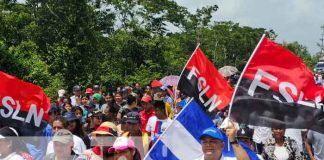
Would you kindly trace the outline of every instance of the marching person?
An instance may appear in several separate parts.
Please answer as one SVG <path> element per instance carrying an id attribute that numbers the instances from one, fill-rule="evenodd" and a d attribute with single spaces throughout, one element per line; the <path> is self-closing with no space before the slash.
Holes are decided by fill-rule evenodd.
<path id="1" fill-rule="evenodd" d="M 236 136 L 237 140 L 240 142 L 244 143 L 248 147 L 254 152 L 255 152 L 257 156 L 260 160 L 264 160 L 263 159 L 261 155 L 256 153 L 256 152 L 255 144 L 252 139 L 253 135 L 253 130 L 247 127 L 245 128 L 241 128 L 237 131 Z"/>
<path id="2" fill-rule="evenodd" d="M 140 114 L 141 126 L 141 131 L 146 133 L 146 128 L 149 118 L 154 116 L 155 114 L 152 102 L 152 99 L 150 95 L 145 95 L 141 98 L 141 102 L 143 106 L 143 110 L 138 114 Z"/>
<path id="3" fill-rule="evenodd" d="M 115 141 L 112 147 L 108 149 L 108 152 L 114 154 L 114 160 L 141 160 L 141 157 L 137 149 L 134 144 L 134 143 L 130 138 L 124 137 L 118 137 Z"/>
<path id="4" fill-rule="evenodd" d="M 54 153 L 51 153 L 45 156 L 44 159 L 45 160 L 73 160 L 77 158 L 77 155 L 74 153 L 73 148 L 74 145 L 73 140 L 73 134 L 69 131 L 65 129 L 59 129 L 55 134 L 53 138 L 54 149 Z"/>
<path id="5" fill-rule="evenodd" d="M 156 141 L 159 137 L 167 128 L 171 123 L 173 121 L 168 117 L 167 116 L 165 110 L 165 103 L 162 101 L 154 101 L 153 105 L 155 110 L 155 116 L 150 117 L 147 124 L 146 128 L 146 132 L 150 135 L 153 142 L 157 142 Z"/>
<path id="6" fill-rule="evenodd" d="M 70 101 L 72 106 L 79 106 L 81 102 L 81 86 L 77 85 L 76 84 L 73 88 L 73 93 L 74 95 L 70 97 Z"/>
<path id="7" fill-rule="evenodd" d="M 320 160 L 324 159 L 324 134 L 310 130 L 309 130 L 307 134 L 307 139 L 305 143 L 305 145 L 307 152 L 310 157 L 311 160 Z M 313 153 L 312 151 L 313 149 Z"/>
<path id="8" fill-rule="evenodd" d="M 293 139 L 285 137 L 285 128 L 281 128 L 277 127 L 279 128 L 272 128 L 273 138 L 270 138 L 265 144 L 263 150 L 262 155 L 265 160 L 300 160 L 303 158 L 302 157 L 299 151 L 297 142 Z"/>
<path id="9" fill-rule="evenodd" d="M 74 135 L 78 137 L 74 137 L 74 140 L 78 139 L 79 143 L 76 144 L 82 144 L 80 145 L 82 149 L 81 152 L 86 149 L 89 149 L 90 147 L 90 143 L 91 143 L 89 138 L 85 133 L 82 127 L 81 121 L 78 119 L 74 112 L 68 112 L 64 114 L 64 116 L 66 124 L 63 125 L 66 126 L 66 130 L 67 129 Z M 82 148 L 84 147 L 86 147 L 87 148 Z"/>
<path id="10" fill-rule="evenodd" d="M 0 159 L 3 160 L 24 160 L 24 158 L 20 155 L 18 154 L 24 149 L 21 149 L 26 147 L 19 143 L 19 139 L 17 138 L 19 135 L 15 128 L 9 127 L 4 127 L 0 129 Z"/>
<path id="11" fill-rule="evenodd" d="M 226 157 L 222 155 L 222 152 L 224 148 L 225 147 L 223 146 L 228 144 L 224 144 L 224 138 L 222 131 L 215 127 L 211 127 L 204 130 L 200 137 L 202 147 L 203 155 L 203 156 L 195 160 L 226 160 L 233 159 L 233 157 Z M 248 160 L 250 159 L 248 155 L 245 151 L 237 141 L 235 137 L 236 130 L 234 126 L 232 125 L 226 129 L 226 135 L 228 136 L 230 143 L 234 150 L 235 155 L 237 160 Z"/>
<path id="12" fill-rule="evenodd" d="M 134 140 L 135 145 L 142 156 L 143 158 L 148 151 L 151 143 L 151 142 L 149 137 L 147 133 L 141 131 L 140 122 L 140 116 L 138 112 L 130 112 L 127 114 L 126 123 L 126 132 L 121 136 L 124 136 L 130 138 L 133 142 Z"/>
<path id="13" fill-rule="evenodd" d="M 117 128 L 115 124 L 110 122 L 104 122 L 94 131 L 91 134 L 91 139 L 94 141 L 91 141 L 95 143 L 93 145 L 94 147 L 93 148 L 86 150 L 77 158 L 81 160 L 87 159 L 85 160 L 102 160 L 105 152 L 104 153 L 104 149 L 111 147 L 117 136 Z"/>
<path id="14" fill-rule="evenodd" d="M 254 126 L 249 125 L 249 129 L 250 128 L 254 130 L 253 135 L 253 140 L 256 144 L 256 148 L 255 149 L 257 153 L 258 154 L 262 154 L 264 144 L 268 141 L 267 140 L 271 138 L 272 137 L 272 133 L 271 128 L 268 127 Z"/>
<path id="15" fill-rule="evenodd" d="M 138 112 L 139 110 L 137 106 L 137 101 L 136 97 L 132 95 L 128 95 L 127 98 L 127 105 L 124 106 L 118 111 L 117 118 L 118 121 L 122 121 L 120 120 L 129 112 L 135 111 Z"/>
<path id="16" fill-rule="evenodd" d="M 92 111 L 92 112 L 88 114 L 88 117 L 84 125 L 85 129 L 85 131 L 88 135 L 89 134 L 94 131 L 101 125 L 103 121 L 102 120 L 103 116 L 101 112 L 99 110 L 96 110 Z"/>
<path id="17" fill-rule="evenodd" d="M 65 118 L 61 116 L 57 116 L 53 122 L 53 135 L 55 135 L 58 131 L 62 129 L 66 129 L 68 128 L 67 124 L 68 124 L 66 119 Z M 86 150 L 86 146 L 81 138 L 77 136 L 72 134 L 73 140 L 73 145 L 74 143 L 73 149 L 74 153 L 79 154 Z M 49 142 L 47 146 L 46 155 L 50 154 L 54 152 L 54 142 L 53 140 Z"/>

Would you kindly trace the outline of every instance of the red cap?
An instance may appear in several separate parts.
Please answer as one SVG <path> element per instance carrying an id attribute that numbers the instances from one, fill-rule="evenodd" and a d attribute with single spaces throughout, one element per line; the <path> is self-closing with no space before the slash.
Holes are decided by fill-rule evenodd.
<path id="1" fill-rule="evenodd" d="M 142 101 L 147 103 L 151 103 L 152 101 L 152 100 L 151 96 L 147 95 L 144 95 L 141 100 Z"/>
<path id="2" fill-rule="evenodd" d="M 88 94 L 93 94 L 93 89 L 91 88 L 87 88 L 85 93 Z"/>

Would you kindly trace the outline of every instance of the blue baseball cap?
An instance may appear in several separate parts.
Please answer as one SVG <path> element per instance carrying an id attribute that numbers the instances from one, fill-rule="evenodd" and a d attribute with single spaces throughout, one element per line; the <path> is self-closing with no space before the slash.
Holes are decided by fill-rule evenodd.
<path id="1" fill-rule="evenodd" d="M 71 121 L 76 120 L 78 119 L 75 114 L 74 112 L 66 112 L 63 116 L 67 121 Z"/>
<path id="2" fill-rule="evenodd" d="M 224 138 L 222 133 L 218 128 L 214 127 L 210 127 L 206 129 L 205 129 L 201 135 L 200 138 L 201 139 L 207 136 L 217 139 L 218 139 L 222 141 L 225 141 L 223 140 Z"/>

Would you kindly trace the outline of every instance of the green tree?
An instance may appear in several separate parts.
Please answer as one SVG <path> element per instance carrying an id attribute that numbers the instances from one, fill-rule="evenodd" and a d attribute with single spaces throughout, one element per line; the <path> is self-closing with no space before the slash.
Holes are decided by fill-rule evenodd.
<path id="1" fill-rule="evenodd" d="M 39 47 L 39 54 L 46 63 L 49 64 L 49 70 L 51 74 L 62 73 L 64 83 L 70 88 L 76 84 L 88 84 L 99 78 L 101 74 L 100 70 L 99 70 L 102 59 L 102 50 L 100 41 L 104 34 L 110 33 L 112 22 L 107 18 L 104 22 L 102 19 L 106 17 L 114 18 L 112 15 L 99 12 L 93 6 L 89 5 L 90 1 L 87 0 L 77 1 L 64 0 L 60 1 L 49 0 L 43 1 L 31 0 L 26 2 L 35 16 L 35 20 L 38 27 L 37 32 L 36 43 Z"/>
<path id="2" fill-rule="evenodd" d="M 173 40 L 169 43 L 176 44 L 181 47 L 176 54 L 187 60 L 199 42 L 200 46 L 204 52 L 215 65 L 218 69 L 219 68 L 225 65 L 230 65 L 238 67 L 241 70 L 245 66 L 246 62 L 249 58 L 255 47 L 263 34 L 266 33 L 266 29 L 262 28 L 243 27 L 239 26 L 239 24 L 231 22 L 219 22 L 212 25 L 194 30 L 182 33 L 177 33 L 169 36 Z M 174 42 L 178 40 L 178 43 Z M 178 53 L 182 51 L 182 54 Z M 181 65 L 184 65 L 183 61 Z"/>
<path id="3" fill-rule="evenodd" d="M 127 79 L 126 84 L 130 85 L 136 82 L 139 82 L 137 83 L 148 85 L 153 79 L 157 79 L 162 77 L 163 76 L 161 72 L 156 72 L 161 70 L 161 66 L 160 66 L 156 64 L 151 62 L 152 61 L 147 61 L 138 68 L 133 74 L 128 76 Z"/>
<path id="4" fill-rule="evenodd" d="M 229 22 L 212 22 L 212 14 L 218 10 L 218 5 L 205 6 L 198 9 L 193 13 L 189 12 L 186 7 L 178 5 L 175 1 L 163 0 L 157 1 L 135 0 L 82 0 L 78 1 L 66 0 L 26 0 L 25 4 L 20 4 L 14 0 L 0 1 L 0 49 L 0 69 L 28 81 L 42 86 L 49 95 L 55 99 L 57 89 L 64 88 L 70 90 L 76 83 L 86 87 L 95 84 L 100 84 L 104 86 L 114 86 L 139 82 L 144 85 L 149 83 L 153 79 L 161 78 L 167 75 L 179 75 L 189 57 L 195 49 L 198 43 L 208 57 L 219 68 L 225 65 L 233 65 L 242 70 L 260 38 L 264 33 L 273 40 L 277 36 L 273 30 L 267 30 L 263 28 L 254 28 L 247 26 L 241 26 L 237 23 Z M 309 67 L 314 64 L 313 57 L 298 44 L 288 44 L 288 48 L 303 58 Z"/>

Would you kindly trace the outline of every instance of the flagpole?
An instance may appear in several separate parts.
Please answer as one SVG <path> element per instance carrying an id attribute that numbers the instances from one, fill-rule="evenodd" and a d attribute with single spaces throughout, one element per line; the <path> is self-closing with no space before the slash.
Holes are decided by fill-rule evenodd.
<path id="1" fill-rule="evenodd" d="M 192 58 L 197 49 L 199 48 L 200 44 L 201 43 L 198 43 L 195 49 L 186 63 L 183 69 L 180 74 L 180 77 L 182 75 L 185 69 L 185 68 L 188 64 Z M 178 86 L 178 85 L 180 78 L 179 79 L 177 85 Z M 178 87 L 177 87 L 177 88 L 178 88 Z"/>
<path id="2" fill-rule="evenodd" d="M 232 104 L 236 93 L 239 85 L 243 76 L 243 75 L 247 68 L 250 63 L 250 62 L 254 56 L 262 41 L 265 37 L 265 34 L 263 34 L 261 38 L 253 52 L 244 68 L 237 83 L 235 87 L 235 89 L 233 93 L 233 95 L 230 102 L 229 111 L 228 115 L 229 119 L 230 119 L 232 108 Z"/>
<path id="3" fill-rule="evenodd" d="M 154 147 L 156 146 L 159 141 L 161 141 L 161 139 L 170 127 L 176 120 L 179 115 L 181 115 L 182 111 L 183 112 L 193 99 L 192 97 L 186 104 L 184 108 L 183 106 L 183 108 L 179 113 L 177 116 L 177 117 L 174 118 L 170 124 L 166 129 L 164 132 L 163 130 L 163 132 L 152 146 L 143 159 L 144 160 L 152 160 L 150 159 L 146 159 L 149 158 L 149 155 Z"/>
<path id="4" fill-rule="evenodd" d="M 235 89 L 232 96 L 230 103 L 228 117 L 229 122 L 228 120 L 229 123 L 232 109 L 232 104 L 236 93 L 239 85 L 237 84 L 240 84 L 242 78 L 245 71 L 246 71 L 247 67 L 255 54 L 257 49 L 259 48 L 259 46 L 264 38 L 265 36 L 265 34 L 263 34 L 261 38 L 253 52 L 244 68 L 237 83 L 235 87 Z M 230 142 L 228 138 L 228 151 L 230 151 Z M 225 126 L 227 126 L 230 124 L 225 124 Z"/>
<path id="5" fill-rule="evenodd" d="M 161 140 L 161 136 L 162 138 L 166 132 L 172 124 L 173 124 L 177 117 L 175 117 L 172 121 L 171 123 L 165 131 L 160 135 L 158 139 L 153 145 L 150 149 L 145 156 L 143 160 L 147 160 L 148 157 L 149 158 L 149 155 L 154 147 L 156 146 L 157 142 Z M 184 73 L 185 68 L 192 58 L 197 49 L 199 48 L 200 44 L 201 43 L 198 43 L 195 49 L 186 63 L 186 64 L 181 72 L 180 76 L 181 74 L 182 76 L 183 71 Z M 178 116 L 184 111 L 186 107 L 193 99 L 192 96 L 189 101 L 188 101 L 183 109 L 179 112 Z M 179 78 L 177 85 L 178 87 L 179 80 L 180 80 Z M 149 160 L 151 159 L 148 159 Z"/>

